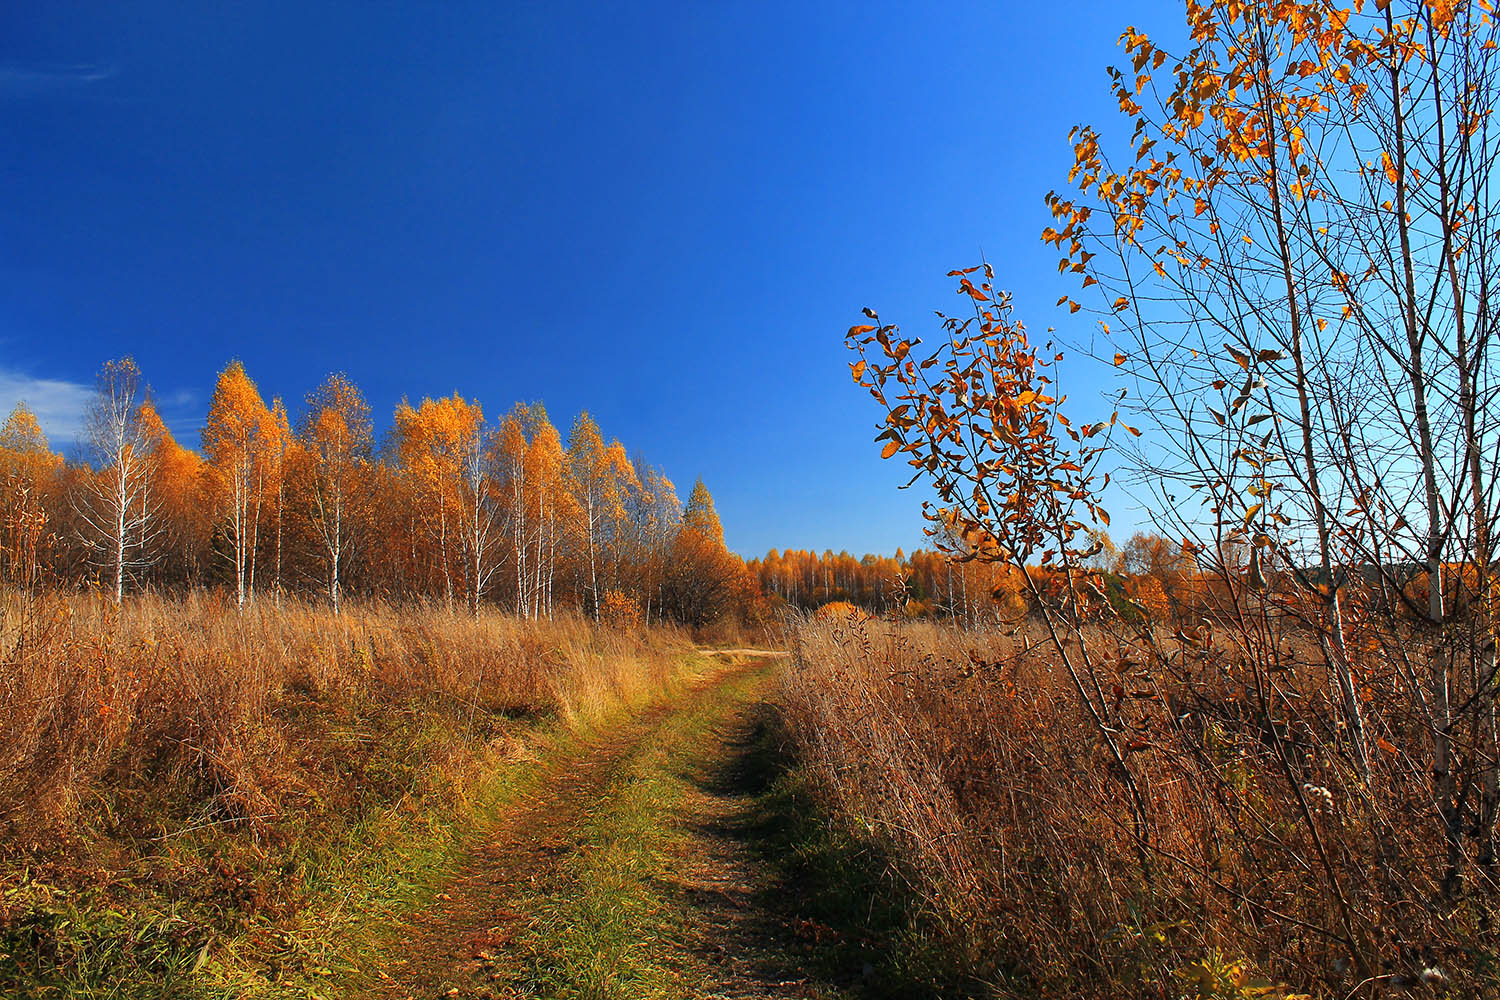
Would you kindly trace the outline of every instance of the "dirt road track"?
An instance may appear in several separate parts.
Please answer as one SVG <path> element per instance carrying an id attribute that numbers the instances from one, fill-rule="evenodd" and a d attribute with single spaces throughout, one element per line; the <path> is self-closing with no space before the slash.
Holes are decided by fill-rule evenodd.
<path id="1" fill-rule="evenodd" d="M 671 864 L 653 876 L 654 890 L 673 902 L 669 932 L 656 917 L 640 929 L 639 950 L 662 968 L 663 979 L 645 995 L 739 998 L 829 996 L 791 970 L 778 941 L 792 932 L 762 906 L 767 878 L 748 843 L 753 820 L 746 814 L 754 797 L 742 765 L 763 715 L 762 694 L 783 652 L 736 649 L 711 651 L 728 659 L 681 694 L 542 764 L 546 771 L 532 796 L 506 809 L 496 824 L 467 847 L 463 863 L 426 910 L 393 933 L 389 952 L 373 963 L 369 983 L 345 995 L 418 1000 L 448 996 L 484 998 L 588 995 L 633 996 L 630 977 L 603 975 L 604 991 L 560 989 L 554 980 L 535 971 L 557 961 L 538 954 L 543 911 L 588 887 L 577 885 L 580 854 L 599 848 L 590 829 L 639 781 L 671 782 L 670 805 L 650 821 L 671 831 Z"/>

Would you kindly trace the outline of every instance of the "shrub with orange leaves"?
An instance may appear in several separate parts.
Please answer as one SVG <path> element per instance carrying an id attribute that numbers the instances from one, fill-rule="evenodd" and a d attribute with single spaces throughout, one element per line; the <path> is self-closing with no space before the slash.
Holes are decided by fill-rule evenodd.
<path id="1" fill-rule="evenodd" d="M 1167 621 L 1171 613 L 1171 604 L 1161 583 L 1155 576 L 1139 576 L 1126 583 L 1126 592 L 1133 603 L 1140 607 L 1152 622 L 1161 623 Z"/>
<path id="2" fill-rule="evenodd" d="M 819 621 L 833 623 L 855 624 L 869 620 L 871 616 L 866 612 L 848 601 L 838 600 L 823 605 L 814 612 L 814 618 Z"/>
<path id="3" fill-rule="evenodd" d="M 637 629 L 644 623 L 641 605 L 634 597 L 617 589 L 609 589 L 601 595 L 599 608 L 601 621 L 611 628 L 632 630 Z"/>

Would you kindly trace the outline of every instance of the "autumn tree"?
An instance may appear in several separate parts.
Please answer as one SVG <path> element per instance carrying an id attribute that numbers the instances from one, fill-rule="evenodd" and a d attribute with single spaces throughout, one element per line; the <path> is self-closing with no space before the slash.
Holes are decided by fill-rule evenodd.
<path id="1" fill-rule="evenodd" d="M 0 471 L 7 476 L 15 476 L 32 483 L 39 481 L 61 464 L 63 458 L 52 451 L 34 412 L 23 400 L 16 404 L 0 429 Z"/>
<path id="2" fill-rule="evenodd" d="M 273 592 L 278 606 L 281 598 L 286 499 L 287 471 L 296 461 L 294 450 L 298 447 L 285 406 L 279 397 L 272 402 L 269 422 L 263 427 L 262 442 L 263 468 L 266 481 L 262 491 L 269 497 L 274 491 L 273 512 L 275 522 L 273 542 Z"/>
<path id="3" fill-rule="evenodd" d="M 683 512 L 681 526 L 672 541 L 663 598 L 678 619 L 696 628 L 744 612 L 758 595 L 760 587 L 742 559 L 727 549 L 721 524 L 710 492 L 701 479 L 696 481 Z"/>
<path id="4" fill-rule="evenodd" d="M 522 617 L 539 617 L 552 614 L 553 588 L 560 546 L 574 521 L 575 508 L 566 455 L 560 437 L 541 403 L 516 404 L 496 428 L 490 447 L 498 485 L 498 496 L 508 531 L 514 571 L 515 609 Z"/>
<path id="5" fill-rule="evenodd" d="M 450 554 L 450 529 L 456 517 L 460 479 L 462 440 L 471 430 L 472 421 L 467 402 L 456 396 L 438 401 L 426 399 L 415 409 L 404 400 L 397 407 L 394 417 L 395 443 L 401 466 L 412 480 L 421 499 L 420 507 L 436 544 L 436 559 L 442 580 L 445 599 L 450 606 L 454 596 L 452 561 Z"/>
<path id="6" fill-rule="evenodd" d="M 1121 574 L 1137 581 L 1137 590 L 1151 598 L 1150 605 L 1157 617 L 1164 619 L 1171 610 L 1187 606 L 1195 588 L 1196 563 L 1191 553 L 1180 542 L 1174 542 L 1152 532 L 1135 532 L 1118 555 L 1116 565 Z M 1155 582 L 1149 584 L 1143 582 L 1148 578 Z"/>
<path id="7" fill-rule="evenodd" d="M 641 489 L 632 494 L 629 513 L 635 557 L 633 571 L 643 606 L 645 621 L 650 621 L 653 608 L 661 615 L 665 574 L 673 543 L 682 524 L 683 507 L 673 483 L 663 470 L 638 459 L 634 463 Z"/>
<path id="8" fill-rule="evenodd" d="M 9 581 L 23 587 L 34 587 L 39 583 L 46 549 L 49 515 L 48 505 L 63 458 L 52 451 L 34 413 L 23 401 L 17 403 L 0 430 L 0 524 L 3 529 L 4 572 Z"/>
<path id="9" fill-rule="evenodd" d="M 156 472 L 156 434 L 160 426 L 149 403 L 149 389 L 141 382 L 140 371 L 132 357 L 107 362 L 100 371 L 86 418 L 87 443 L 97 464 L 93 475 L 87 477 L 73 499 L 85 529 L 84 540 L 103 575 L 115 604 L 121 602 L 128 577 L 156 562 L 155 544 L 162 530 L 152 487 Z"/>
<path id="10" fill-rule="evenodd" d="M 1493 909 L 1500 789 L 1494 546 L 1500 426 L 1495 417 L 1494 190 L 1495 23 L 1486 4 L 1384 3 L 1346 9 L 1323 3 L 1187 2 L 1187 47 L 1172 54 L 1132 27 L 1122 37 L 1130 67 L 1110 70 L 1124 130 L 1076 129 L 1069 189 L 1046 198 L 1057 223 L 1042 235 L 1081 288 L 1061 301 L 1073 315 L 1094 304 L 1103 356 L 1123 375 L 1122 397 L 1155 432 L 1133 446 L 1134 463 L 1163 535 L 1175 539 L 1212 584 L 1203 622 L 1164 641 L 1153 628 L 1084 628 L 1109 602 L 1091 569 L 1102 528 L 1100 450 L 1122 421 L 1070 424 L 1049 369 L 1062 355 L 1029 342 L 986 268 L 952 273 L 975 315 L 944 321 L 943 342 L 931 353 L 874 317 L 849 330 L 854 376 L 880 405 L 885 456 L 900 456 L 938 492 L 933 526 L 962 538 L 967 559 L 1010 563 L 1028 575 L 1042 627 L 1104 754 L 1102 762 L 1129 813 L 1138 869 L 1153 881 L 1168 871 L 1249 913 L 1270 944 L 1309 933 L 1341 951 L 1329 992 L 1352 997 L 1411 960 L 1410 941 L 1451 942 L 1468 913 Z M 1162 791 L 1182 780 L 1211 789 L 1192 806 L 1227 820 L 1210 828 L 1216 843 L 1192 860 L 1154 838 Z M 1260 867 L 1300 874 L 1301 894 L 1227 884 L 1215 875 L 1223 841 Z M 1241 735 L 1266 749 L 1224 760 L 1203 751 L 1236 712 Z M 1395 935 L 1388 913 L 1405 914 Z"/>
<path id="11" fill-rule="evenodd" d="M 664 601 L 678 620 L 695 628 L 701 627 L 732 613 L 741 597 L 746 571 L 743 561 L 725 548 L 722 529 L 710 493 L 700 479 L 695 485 L 683 514 L 681 528 L 674 537 L 663 587 Z"/>
<path id="12" fill-rule="evenodd" d="M 702 480 L 698 479 L 695 484 L 685 508 L 682 521 L 684 529 L 695 531 L 708 541 L 722 546 L 724 542 L 723 528 L 715 508 L 712 497 Z"/>
<path id="13" fill-rule="evenodd" d="M 463 539 L 470 611 L 477 615 L 483 598 L 500 566 L 494 552 L 503 531 L 503 524 L 498 523 L 498 504 L 494 494 L 495 443 L 492 434 L 487 434 L 482 411 L 477 401 L 471 404 L 473 423 L 469 433 L 463 438 L 460 453 L 460 510 L 464 531 Z"/>
<path id="14" fill-rule="evenodd" d="M 567 460 L 571 488 L 579 514 L 579 524 L 587 554 L 589 591 L 595 619 L 599 620 L 600 568 L 601 549 L 612 544 L 615 529 L 625 516 L 625 503 L 630 491 L 640 487 L 622 444 L 617 441 L 605 444 L 595 421 L 585 412 L 576 419 L 570 433 Z"/>
<path id="15" fill-rule="evenodd" d="M 202 436 L 204 454 L 216 471 L 229 547 L 229 557 L 233 567 L 238 608 L 243 608 L 249 596 L 269 452 L 273 444 L 274 427 L 271 413 L 238 360 L 230 362 L 219 376 Z"/>
<path id="16" fill-rule="evenodd" d="M 222 495 L 222 485 L 216 471 L 197 453 L 180 445 L 153 410 L 143 418 L 152 420 L 153 460 L 154 473 L 151 490 L 157 499 L 161 527 L 160 544 L 161 560 L 155 575 L 173 585 L 187 587 L 201 585 L 204 568 L 210 557 L 214 524 L 213 514 Z"/>
<path id="17" fill-rule="evenodd" d="M 532 492 L 536 510 L 536 528 L 533 533 L 537 552 L 535 567 L 534 606 L 536 614 L 553 615 L 556 578 L 561 544 L 579 521 L 581 515 L 568 458 L 559 432 L 542 411 L 534 426 L 527 454 L 528 480 L 534 484 Z"/>
<path id="18" fill-rule="evenodd" d="M 663 602 L 675 620 L 699 629 L 732 613 L 741 597 L 745 570 L 744 562 L 724 547 L 723 532 L 714 530 L 719 519 L 707 515 L 712 513 L 712 499 L 700 480 L 690 495 L 697 499 L 696 509 L 692 498 L 687 500 L 694 517 L 682 516 L 682 526 L 673 539 L 663 584 Z"/>
<path id="19" fill-rule="evenodd" d="M 334 373 L 308 397 L 308 412 L 301 432 L 301 443 L 306 455 L 311 501 L 308 515 L 323 556 L 327 593 L 335 614 L 340 610 L 341 574 L 354 546 L 356 529 L 367 498 L 361 493 L 362 477 L 371 456 L 373 433 L 369 407 L 354 384 L 343 373 Z"/>
<path id="20" fill-rule="evenodd" d="M 1377 738 L 1422 761 L 1433 822 L 1444 832 L 1441 895 L 1455 897 L 1472 860 L 1496 879 L 1500 776 L 1492 605 L 1499 429 L 1489 391 L 1495 377 L 1495 245 L 1494 130 L 1496 26 L 1487 4 L 1392 2 L 1346 10 L 1327 3 L 1188 4 L 1188 49 L 1173 55 L 1134 28 L 1121 37 L 1132 68 L 1113 72 L 1115 95 L 1131 129 L 1129 146 L 1112 145 L 1093 127 L 1076 130 L 1071 191 L 1047 199 L 1059 224 L 1044 235 L 1099 303 L 1118 364 L 1141 393 L 1141 409 L 1166 432 L 1146 460 L 1168 528 L 1190 539 L 1215 572 L 1227 605 L 1256 606 L 1257 595 L 1290 588 L 1284 607 L 1305 616 L 1336 692 L 1345 754 L 1368 785 Z M 1433 581 L 1467 572 L 1479 600 L 1448 602 L 1446 586 L 1428 587 L 1418 607 L 1403 584 L 1417 570 Z M 1385 647 L 1379 683 L 1355 669 L 1351 636 L 1360 630 Z M 1371 704 L 1368 694 L 1388 684 L 1406 697 L 1406 720 Z M 1352 579 L 1368 580 L 1381 599 L 1353 608 Z M 1415 634 L 1394 615 L 1368 615 L 1404 607 L 1424 623 Z M 1256 645 L 1267 669 L 1274 668 L 1275 644 Z M 1248 556 L 1238 568 L 1222 557 L 1241 548 Z M 1377 815 L 1404 808 L 1371 802 Z"/>
<path id="21" fill-rule="evenodd" d="M 492 556 L 495 507 L 492 496 L 491 449 L 486 437 L 483 410 L 477 402 L 469 402 L 456 395 L 439 400 L 424 399 L 416 410 L 403 401 L 395 413 L 397 448 L 405 468 L 418 484 L 431 520 L 435 522 L 445 593 L 450 604 L 453 597 L 449 535 L 451 521 L 462 552 L 467 604 L 474 612 L 496 569 Z"/>
<path id="22" fill-rule="evenodd" d="M 539 588 L 535 584 L 540 553 L 533 559 L 533 539 L 540 537 L 540 511 L 533 517 L 533 493 L 539 486 L 530 479 L 528 428 L 534 426 L 535 416 L 533 408 L 517 403 L 501 421 L 494 434 L 493 450 L 501 481 L 501 489 L 510 533 L 514 564 L 516 612 L 524 617 L 531 617 Z"/>

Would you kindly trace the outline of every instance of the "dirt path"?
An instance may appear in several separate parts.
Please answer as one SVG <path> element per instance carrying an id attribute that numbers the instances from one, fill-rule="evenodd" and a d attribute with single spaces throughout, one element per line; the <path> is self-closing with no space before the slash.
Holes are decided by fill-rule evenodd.
<path id="1" fill-rule="evenodd" d="M 381 985 L 372 995 L 411 998 L 445 996 L 455 986 L 458 990 L 511 942 L 528 918 L 512 906 L 518 893 L 544 882 L 558 859 L 572 848 L 577 825 L 636 745 L 669 711 L 660 705 L 605 738 L 589 742 L 581 751 L 549 763 L 538 793 L 513 809 L 474 846 L 456 876 L 435 898 L 434 905 L 406 927 L 387 965 L 376 973 Z"/>
<path id="2" fill-rule="evenodd" d="M 441 997 L 826 997 L 842 993 L 804 979 L 789 956 L 800 930 L 764 905 L 774 887 L 754 848 L 756 778 L 746 764 L 764 708 L 761 699 L 777 661 L 770 651 L 732 650 L 722 652 L 728 661 L 683 695 L 550 762 L 535 794 L 508 810 L 502 820 L 468 850 L 464 863 L 427 909 L 393 934 L 390 948 L 372 964 L 371 980 L 343 995 L 422 999 Z"/>

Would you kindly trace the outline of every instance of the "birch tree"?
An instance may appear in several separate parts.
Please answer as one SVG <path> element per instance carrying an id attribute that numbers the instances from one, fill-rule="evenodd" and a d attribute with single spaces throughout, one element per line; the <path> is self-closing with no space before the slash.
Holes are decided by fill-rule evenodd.
<path id="1" fill-rule="evenodd" d="M 568 459 L 558 431 L 539 404 L 532 407 L 533 419 L 526 455 L 526 477 L 530 485 L 532 506 L 535 512 L 535 527 L 531 535 L 535 540 L 533 607 L 536 616 L 553 616 L 555 581 L 561 547 L 581 517 Z"/>
<path id="2" fill-rule="evenodd" d="M 1104 317 L 1099 321 L 1148 418 L 1168 432 L 1145 461 L 1167 529 L 1194 542 L 1228 594 L 1260 592 L 1284 574 L 1316 610 L 1313 630 L 1339 699 L 1347 754 L 1367 780 L 1373 751 L 1367 689 L 1351 662 L 1356 630 L 1387 646 L 1394 677 L 1422 728 L 1434 815 L 1446 838 L 1442 894 L 1456 895 L 1469 857 L 1496 877 L 1495 823 L 1500 807 L 1500 746 L 1495 707 L 1495 646 L 1481 617 L 1492 602 L 1500 422 L 1494 409 L 1497 277 L 1494 133 L 1488 122 L 1497 97 L 1496 26 L 1485 4 L 1390 2 L 1350 11 L 1327 3 L 1188 4 L 1189 49 L 1175 56 L 1132 28 L 1121 37 L 1132 71 L 1113 70 L 1115 96 L 1133 131 L 1124 150 L 1089 126 L 1075 130 L 1071 191 L 1047 199 L 1058 224 L 1043 237 L 1064 254 L 1059 268 L 1079 274 Z M 1363 628 L 1370 607 L 1352 608 L 1352 578 L 1369 579 L 1387 609 L 1381 628 Z M 1239 547 L 1248 553 L 1242 573 L 1221 555 Z M 1424 623 L 1414 634 L 1402 614 Z"/>
<path id="3" fill-rule="evenodd" d="M 445 592 L 451 605 L 454 596 L 449 553 L 450 520 L 463 557 L 466 603 L 474 613 L 496 570 L 491 549 L 496 507 L 492 497 L 491 452 L 486 437 L 482 406 L 455 396 L 439 400 L 424 399 L 417 409 L 403 402 L 395 413 L 397 448 L 403 464 L 418 486 L 430 522 L 435 522 Z"/>
<path id="4" fill-rule="evenodd" d="M 341 607 L 342 572 L 352 553 L 358 520 L 367 499 L 362 493 L 362 473 L 370 458 L 373 433 L 369 408 L 356 386 L 343 373 L 334 373 L 308 399 L 309 410 L 300 437 L 308 459 L 311 496 L 310 521 L 321 550 L 325 569 L 326 591 L 335 614 Z"/>
<path id="5" fill-rule="evenodd" d="M 273 592 L 276 604 L 280 605 L 283 587 L 282 577 L 287 475 L 289 467 L 295 459 L 293 452 L 297 445 L 284 404 L 279 397 L 273 400 L 264 448 L 264 465 L 268 482 L 267 489 L 274 490 L 274 511 L 275 523 L 273 547 Z"/>
<path id="6" fill-rule="evenodd" d="M 531 494 L 535 487 L 528 478 L 528 458 L 530 445 L 527 439 L 529 408 L 518 403 L 507 413 L 494 433 L 493 449 L 509 526 L 515 575 L 515 611 L 522 617 L 532 617 L 535 592 L 533 584 L 536 571 L 533 556 L 533 537 L 540 529 L 540 519 L 533 516 Z"/>
<path id="7" fill-rule="evenodd" d="M 638 459 L 634 464 L 641 488 L 632 494 L 630 508 L 633 542 L 636 553 L 632 569 L 641 597 L 646 622 L 650 622 L 653 609 L 661 616 L 666 567 L 676 535 L 682 525 L 683 506 L 677 495 L 675 486 L 663 470 Z"/>
<path id="8" fill-rule="evenodd" d="M 152 485 L 156 470 L 156 435 L 159 428 L 136 362 L 130 356 L 105 363 L 97 377 L 95 393 L 86 415 L 86 442 L 96 467 L 85 479 L 73 502 L 85 530 L 82 537 L 113 601 L 120 604 L 128 579 L 156 561 L 154 546 L 162 530 Z"/>
<path id="9" fill-rule="evenodd" d="M 1032 344 L 987 264 L 951 273 L 968 316 L 943 317 L 940 341 L 928 350 L 871 311 L 845 335 L 858 356 L 850 371 L 883 410 L 882 451 L 936 488 L 930 536 L 958 535 L 966 559 L 1012 564 L 1021 573 L 1080 710 L 1093 726 L 1111 793 L 1131 817 L 1130 839 L 1141 873 L 1184 872 L 1276 934 L 1310 930 L 1342 950 L 1337 996 L 1376 988 L 1408 957 L 1401 942 L 1453 940 L 1455 924 L 1493 908 L 1500 781 L 1496 659 L 1495 474 L 1500 447 L 1495 360 L 1495 134 L 1497 28 L 1486 4 L 1397 2 L 1375 4 L 1188 2 L 1185 47 L 1173 53 L 1133 27 L 1120 38 L 1129 66 L 1109 70 L 1124 129 L 1075 128 L 1068 184 L 1045 199 L 1056 221 L 1041 234 L 1079 288 L 1059 301 L 1074 316 L 1091 306 L 1092 334 L 1076 338 L 1122 375 L 1109 420 L 1075 425 L 1063 413 L 1055 344 Z M 1145 613 L 1100 629 L 1109 601 L 1090 562 L 1102 549 L 1104 452 L 1124 430 L 1139 441 L 1125 452 L 1161 534 L 1178 541 L 1204 584 L 1200 619 L 1167 638 Z M 1212 850 L 1187 859 L 1154 820 L 1174 783 L 1209 789 L 1192 807 L 1218 816 Z M 1313 905 L 1220 882 L 1216 858 L 1233 851 L 1258 870 L 1297 871 Z M 1256 751 L 1216 756 L 1226 725 Z M 1165 607 L 1165 587 L 1144 595 Z"/>
<path id="10" fill-rule="evenodd" d="M 217 472 L 222 495 L 221 502 L 229 547 L 228 555 L 234 571 L 237 608 L 244 609 L 253 583 L 253 565 L 270 441 L 275 432 L 272 416 L 242 364 L 238 360 L 230 362 L 219 376 L 202 436 L 204 453 Z"/>
<path id="11" fill-rule="evenodd" d="M 568 465 L 574 497 L 580 514 L 580 529 L 586 554 L 590 597 L 595 619 L 599 621 L 600 571 L 601 551 L 613 539 L 613 530 L 625 516 L 625 502 L 630 490 L 639 488 L 633 469 L 622 445 L 617 441 L 605 444 L 594 420 L 586 411 L 576 419 L 569 437 Z"/>

